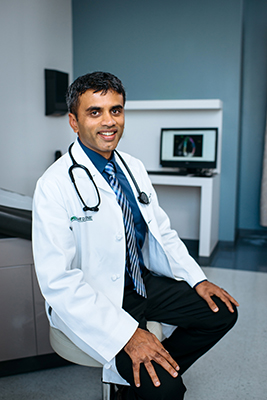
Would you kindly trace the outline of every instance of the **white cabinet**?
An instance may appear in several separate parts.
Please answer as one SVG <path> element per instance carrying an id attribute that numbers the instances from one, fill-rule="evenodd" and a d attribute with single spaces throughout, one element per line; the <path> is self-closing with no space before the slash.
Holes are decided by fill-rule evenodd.
<path id="1" fill-rule="evenodd" d="M 36 349 L 33 300 L 32 287 L 32 282 L 31 265 L 19 265 L 19 266 L 0 267 L 0 304 L 1 302 L 0 313 L 1 326 L 0 333 L 0 361 L 33 356 L 36 354 Z"/>
<path id="2" fill-rule="evenodd" d="M 199 210 L 200 208 L 199 219 L 199 250 L 198 252 L 200 257 L 208 257 L 210 256 L 218 241 L 219 223 L 219 206 L 220 184 L 220 175 L 216 174 L 211 177 L 178 176 L 150 174 L 150 178 L 154 186 L 155 185 L 172 186 L 185 188 L 186 187 L 200 188 Z"/>
<path id="3" fill-rule="evenodd" d="M 0 336 L 0 361 L 5 361 L 45 354 L 52 353 L 53 351 L 49 344 L 48 327 L 48 322 L 45 314 L 44 301 L 40 292 L 36 278 L 33 263 L 31 246 L 31 242 L 23 239 L 11 238 L 11 239 L 0 239 L 0 319 L 1 323 Z"/>

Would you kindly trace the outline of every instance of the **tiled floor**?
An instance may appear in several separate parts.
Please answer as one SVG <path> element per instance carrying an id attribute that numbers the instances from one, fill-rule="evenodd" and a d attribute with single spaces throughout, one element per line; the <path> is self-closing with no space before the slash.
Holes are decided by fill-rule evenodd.
<path id="1" fill-rule="evenodd" d="M 260 233 L 249 232 L 244 236 L 239 236 L 235 244 L 235 245 L 222 242 L 219 243 L 212 255 L 209 259 L 198 258 L 197 251 L 197 242 L 185 241 L 192 256 L 198 261 L 201 266 L 209 266 L 217 268 L 224 268 L 241 270 L 252 271 L 267 272 L 267 230 Z"/>
<path id="2" fill-rule="evenodd" d="M 209 260 L 198 260 L 208 278 L 210 280 L 224 288 L 236 298 L 240 304 L 238 321 L 235 327 L 225 338 L 203 357 L 185 374 L 184 379 L 188 389 L 186 400 L 222 400 L 227 398 L 231 400 L 267 400 L 267 307 L 267 230 L 260 232 L 247 232 L 238 238 L 235 245 L 220 243 Z M 191 254 L 197 259 L 197 248 L 192 242 L 189 246 Z"/>
<path id="3" fill-rule="evenodd" d="M 236 269 L 229 269 L 209 267 L 203 267 L 208 279 L 224 288 L 236 298 L 240 304 L 238 321 L 234 328 L 218 344 L 191 367 L 183 377 L 188 390 L 185 400 L 267 400 L 267 313 L 266 309 L 267 301 L 267 274 L 263 272 L 244 271 Z"/>
<path id="4" fill-rule="evenodd" d="M 231 246 L 220 245 L 212 260 L 211 266 L 222 268 L 221 267 L 241 270 L 252 271 L 267 272 L 267 235 L 266 237 L 259 235 L 254 234 L 247 237 L 240 237 L 237 241 L 236 247 L 228 248 Z"/>
<path id="5" fill-rule="evenodd" d="M 188 390 L 184 400 L 266 400 L 267 396 L 267 275 L 267 234 L 251 234 L 244 237 L 240 237 L 235 246 L 224 245 L 220 244 L 209 261 L 209 267 L 206 260 L 202 265 L 208 279 L 229 291 L 240 302 L 238 322 L 232 331 L 208 353 L 195 363 L 184 375 L 184 380 Z M 101 400 L 101 393 L 100 370 L 96 369 L 77 366 L 68 366 L 55 369 L 0 378 L 0 400 L 77 400 Z M 191 246 L 190 253 L 197 258 L 197 249 Z"/>

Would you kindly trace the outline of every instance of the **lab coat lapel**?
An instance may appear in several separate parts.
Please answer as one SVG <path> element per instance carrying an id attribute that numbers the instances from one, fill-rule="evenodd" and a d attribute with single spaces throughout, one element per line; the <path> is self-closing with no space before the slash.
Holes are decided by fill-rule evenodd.
<path id="1" fill-rule="evenodd" d="M 140 203 L 138 199 L 138 193 L 136 188 L 128 172 L 118 156 L 116 156 L 116 161 L 120 166 L 126 177 L 132 189 L 134 195 L 136 199 L 137 204 L 144 219 L 147 224 L 151 223 L 151 219 L 149 215 L 149 211 L 148 206 Z M 147 189 L 144 184 L 141 184 L 139 178 L 141 178 L 140 170 L 137 163 L 135 163 L 131 162 L 132 157 L 121 152 L 120 153 L 126 162 L 129 168 L 137 182 L 140 188 L 140 190 L 146 192 Z M 148 196 L 150 196 L 150 193 L 147 193 Z"/>

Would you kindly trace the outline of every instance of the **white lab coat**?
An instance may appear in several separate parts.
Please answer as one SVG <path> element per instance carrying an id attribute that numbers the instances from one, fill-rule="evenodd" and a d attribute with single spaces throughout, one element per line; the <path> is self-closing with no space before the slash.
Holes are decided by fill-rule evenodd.
<path id="1" fill-rule="evenodd" d="M 107 382 L 126 383 L 118 374 L 115 366 L 114 357 L 124 346 L 138 327 L 138 322 L 122 309 L 124 286 L 125 256 L 125 240 L 122 214 L 113 190 L 91 162 L 76 140 L 72 150 L 73 155 L 77 162 L 88 167 L 100 192 L 101 200 L 99 212 L 83 211 L 81 202 L 76 193 L 67 171 L 72 164 L 68 152 L 51 166 L 38 181 L 34 195 L 33 210 L 33 244 L 34 260 L 39 284 L 47 305 L 52 307 L 52 314 L 48 316 L 51 325 L 63 331 L 78 347 L 103 364 L 103 380 Z M 149 205 L 144 205 L 137 202 L 148 228 L 143 251 L 145 265 L 150 271 L 176 279 L 186 281 L 192 286 L 206 278 L 199 266 L 189 255 L 184 245 L 178 237 L 176 232 L 170 229 L 169 219 L 158 204 L 157 197 L 142 163 L 129 155 L 121 153 L 136 179 L 141 190 L 147 193 L 151 201 Z M 97 202 L 94 188 L 87 175 L 80 168 L 75 173 L 77 185 L 86 203 L 91 206 Z M 119 158 L 117 161 L 128 179 L 135 196 L 136 190 Z"/>

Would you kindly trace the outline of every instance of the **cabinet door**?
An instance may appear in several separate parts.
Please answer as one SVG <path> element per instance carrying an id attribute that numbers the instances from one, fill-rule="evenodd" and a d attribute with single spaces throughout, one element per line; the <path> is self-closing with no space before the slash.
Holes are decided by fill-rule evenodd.
<path id="1" fill-rule="evenodd" d="M 1 323 L 0 332 L 0 361 L 9 360 L 20 358 L 28 357 L 36 355 L 36 348 L 34 316 L 31 265 L 21 265 L 23 266 L 0 267 L 0 319 Z"/>
<path id="2" fill-rule="evenodd" d="M 48 354 L 54 352 L 50 345 L 49 338 L 49 323 L 46 315 L 45 308 L 45 302 L 40 290 L 35 272 L 33 265 L 33 280 L 34 300 L 35 310 L 36 330 L 37 352 L 38 355 Z"/>

